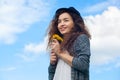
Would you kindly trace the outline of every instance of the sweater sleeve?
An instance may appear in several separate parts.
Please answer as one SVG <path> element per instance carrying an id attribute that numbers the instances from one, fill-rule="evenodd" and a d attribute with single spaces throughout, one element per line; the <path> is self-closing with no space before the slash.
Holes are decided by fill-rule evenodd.
<path id="1" fill-rule="evenodd" d="M 48 73 L 49 77 L 48 75 L 49 80 L 53 80 L 55 72 L 56 66 L 57 65 L 54 65 L 50 64 L 48 68 Z"/>
<path id="2" fill-rule="evenodd" d="M 77 55 L 73 57 L 72 66 L 74 68 L 82 72 L 84 72 L 88 71 L 89 67 L 89 64 L 90 60 L 89 62 L 90 56 L 90 45 L 89 38 L 84 34 L 83 34 L 79 36 L 78 37 L 75 41 L 74 46 L 74 52 L 76 53 L 73 53 Z"/>

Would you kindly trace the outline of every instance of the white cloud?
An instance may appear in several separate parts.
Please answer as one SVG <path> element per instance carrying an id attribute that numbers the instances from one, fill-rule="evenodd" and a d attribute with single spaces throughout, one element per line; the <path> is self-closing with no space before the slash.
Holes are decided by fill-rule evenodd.
<path id="1" fill-rule="evenodd" d="M 45 18 L 48 14 L 50 10 L 50 5 L 46 2 L 45 2 L 42 0 L 0 0 L 0 43 L 10 44 L 14 43 L 17 38 L 17 34 L 19 34 L 27 30 L 31 25 L 32 24 L 35 22 L 44 20 Z"/>
<path id="2" fill-rule="evenodd" d="M 115 61 L 120 55 L 119 53 L 120 49 L 120 31 L 119 33 L 120 27 L 120 9 L 116 7 L 109 7 L 108 10 L 105 11 L 101 14 L 100 14 L 93 16 L 87 16 L 86 19 L 86 23 L 87 25 L 90 29 L 90 31 L 92 35 L 91 43 L 92 55 L 92 64 L 97 65 L 101 65 L 108 64 Z"/>
<path id="3" fill-rule="evenodd" d="M 24 46 L 23 52 L 19 54 L 16 55 L 20 57 L 24 60 L 27 61 L 32 61 L 36 59 L 36 56 L 37 58 L 40 54 L 45 53 L 46 53 L 47 45 L 47 37 L 45 37 L 44 41 L 41 42 L 37 44 L 33 43 L 30 43 Z"/>
<path id="4" fill-rule="evenodd" d="M 38 44 L 31 43 L 26 45 L 25 44 L 24 51 L 25 52 L 31 52 L 37 54 L 41 53 L 39 52 L 44 52 L 46 50 L 47 46 L 47 37 L 46 37 L 43 42 L 42 42 Z"/>
<path id="5" fill-rule="evenodd" d="M 12 71 L 16 70 L 16 67 L 8 67 L 4 68 L 0 68 L 0 71 Z"/>

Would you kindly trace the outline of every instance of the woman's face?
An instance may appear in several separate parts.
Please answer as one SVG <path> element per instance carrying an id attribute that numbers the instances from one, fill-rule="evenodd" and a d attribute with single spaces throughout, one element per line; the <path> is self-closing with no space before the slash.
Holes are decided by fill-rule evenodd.
<path id="1" fill-rule="evenodd" d="M 62 13 L 58 18 L 58 29 L 62 35 L 66 35 L 64 34 L 69 33 L 74 26 L 74 23 L 72 17 L 67 13 Z"/>

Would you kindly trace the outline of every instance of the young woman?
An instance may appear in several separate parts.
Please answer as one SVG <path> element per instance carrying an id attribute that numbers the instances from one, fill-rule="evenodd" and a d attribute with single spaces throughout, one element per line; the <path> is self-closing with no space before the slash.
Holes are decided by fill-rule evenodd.
<path id="1" fill-rule="evenodd" d="M 50 24 L 48 34 L 49 38 L 48 47 L 52 48 L 51 49 L 50 58 L 50 64 L 48 69 L 49 75 L 49 80 L 89 80 L 89 72 L 90 54 L 90 44 L 89 40 L 91 36 L 87 30 L 83 20 L 79 12 L 73 7 L 68 7 L 70 8 L 61 8 L 57 10 L 53 19 Z M 61 37 L 62 40 L 60 42 L 57 38 L 53 38 L 53 37 L 55 34 Z"/>

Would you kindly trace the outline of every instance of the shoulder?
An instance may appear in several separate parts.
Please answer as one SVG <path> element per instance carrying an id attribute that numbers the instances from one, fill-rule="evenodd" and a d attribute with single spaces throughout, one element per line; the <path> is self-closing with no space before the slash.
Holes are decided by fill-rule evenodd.
<path id="1" fill-rule="evenodd" d="M 88 42 L 89 41 L 89 37 L 85 34 L 82 34 L 80 35 L 76 38 L 75 43 L 86 42 L 87 41 Z"/>
<path id="2" fill-rule="evenodd" d="M 75 41 L 73 47 L 75 51 L 83 49 L 87 48 L 86 49 L 90 47 L 90 43 L 89 38 L 86 34 L 82 34 L 78 36 Z"/>

